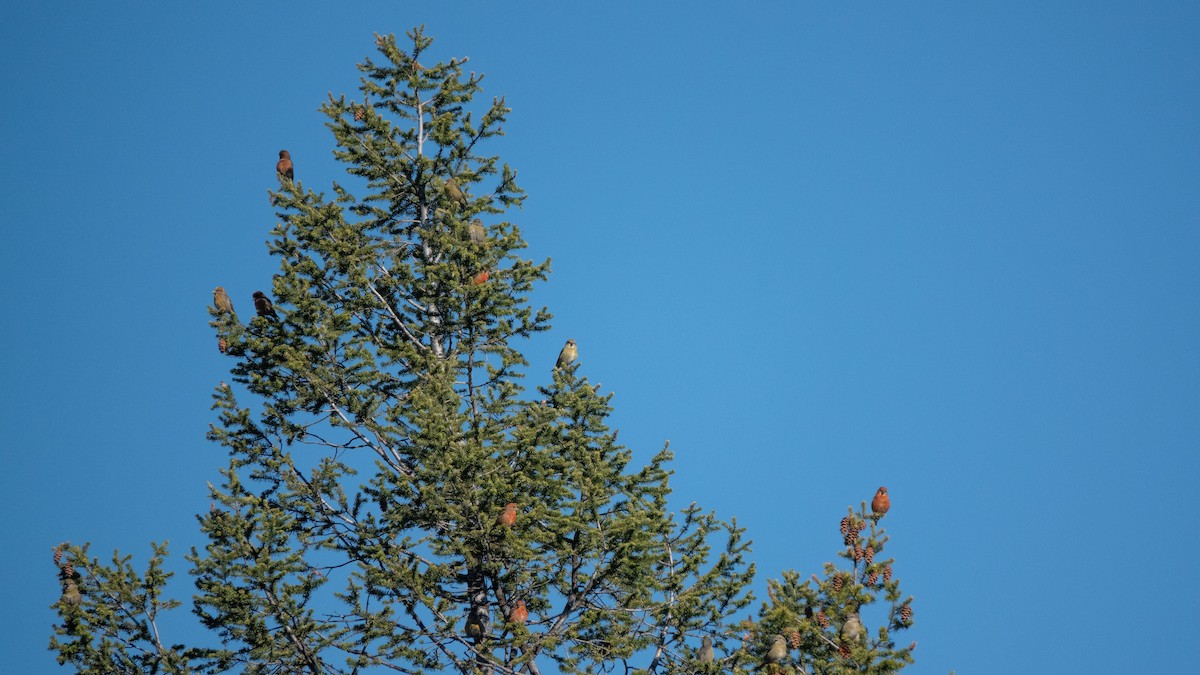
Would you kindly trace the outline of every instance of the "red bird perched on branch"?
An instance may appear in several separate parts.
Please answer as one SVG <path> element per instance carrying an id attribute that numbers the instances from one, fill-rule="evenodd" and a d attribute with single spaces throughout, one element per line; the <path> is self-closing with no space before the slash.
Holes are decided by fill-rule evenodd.
<path id="1" fill-rule="evenodd" d="M 253 300 L 258 316 L 269 317 L 279 320 L 278 317 L 269 298 L 261 291 L 255 291 L 253 294 Z"/>
<path id="2" fill-rule="evenodd" d="M 282 150 L 278 153 L 280 158 L 276 166 L 277 176 L 281 181 L 285 178 L 290 181 L 294 179 L 294 167 L 288 150 Z"/>
<path id="3" fill-rule="evenodd" d="M 886 487 L 880 487 L 873 498 L 871 503 L 871 507 L 874 514 L 880 517 L 886 514 L 890 507 L 890 500 Z"/>
<path id="4" fill-rule="evenodd" d="M 505 506 L 503 511 L 496 517 L 495 524 L 497 525 L 511 528 L 515 525 L 517 514 L 516 509 L 518 504 L 514 503 L 508 503 Z"/>
<path id="5" fill-rule="evenodd" d="M 510 623 L 525 624 L 528 618 L 528 612 L 524 600 L 518 600 L 515 607 L 511 611 L 508 618 Z"/>

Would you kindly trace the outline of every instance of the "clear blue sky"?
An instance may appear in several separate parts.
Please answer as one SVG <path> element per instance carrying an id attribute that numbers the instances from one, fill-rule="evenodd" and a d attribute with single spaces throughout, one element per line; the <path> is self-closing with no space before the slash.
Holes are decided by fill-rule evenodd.
<path id="1" fill-rule="evenodd" d="M 277 268 L 263 245 L 275 220 L 266 198 L 278 149 L 289 148 L 306 186 L 325 189 L 342 175 L 318 107 L 328 92 L 355 94 L 357 62 L 374 51 L 372 35 L 427 25 L 437 57 L 471 56 L 471 68 L 487 73 L 485 97 L 504 95 L 513 109 L 508 136 L 487 148 L 514 166 L 530 199 L 509 217 L 524 229 L 533 259 L 553 258 L 553 276 L 531 298 L 555 313 L 555 330 L 525 345 L 540 384 L 566 336 L 578 339 L 584 374 L 613 393 L 620 438 L 644 460 L 668 438 L 676 453 L 675 504 L 696 501 L 749 528 L 762 579 L 793 567 L 806 576 L 834 557 L 843 510 L 887 484 L 894 504 L 885 522 L 902 587 L 915 596 L 916 673 L 1173 672 L 1192 659 L 1200 622 L 1193 491 L 1200 467 L 1200 11 L 1195 2 L 889 2 L 571 3 L 355 3 L 355 16 L 314 3 L 9 3 L 0 13 L 0 183 L 4 200 L 0 256 L 8 317 L 0 339 L 0 436 L 8 533 L 0 595 L 4 672 L 59 673 L 46 646 L 58 590 L 49 551 L 59 540 L 90 541 L 100 557 L 117 547 L 144 562 L 150 540 L 170 539 L 179 571 L 224 454 L 205 439 L 212 387 L 227 376 L 205 313 L 214 285 L 225 285 L 242 308 Z M 190 580 L 180 574 L 175 594 L 190 598 Z"/>

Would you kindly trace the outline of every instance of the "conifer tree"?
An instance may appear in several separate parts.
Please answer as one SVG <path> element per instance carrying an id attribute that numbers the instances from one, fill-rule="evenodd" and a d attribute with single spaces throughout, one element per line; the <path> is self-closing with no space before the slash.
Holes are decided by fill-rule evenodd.
<path id="1" fill-rule="evenodd" d="M 639 467 L 608 425 L 611 397 L 587 380 L 582 360 L 529 364 L 519 342 L 550 327 L 550 313 L 529 307 L 527 293 L 548 275 L 549 263 L 524 260 L 522 232 L 505 215 L 525 199 L 514 170 L 489 153 L 510 111 L 502 98 L 479 104 L 482 76 L 464 70 L 467 58 L 436 62 L 424 57 L 433 40 L 415 28 L 402 48 L 392 36 L 377 36 L 378 57 L 362 62 L 359 98 L 331 95 L 322 107 L 349 177 L 326 194 L 312 190 L 302 162 L 279 173 L 271 197 L 279 216 L 268 246 L 280 265 L 269 294 L 256 295 L 257 316 L 209 309 L 237 388 L 221 384 L 212 396 L 218 419 L 207 435 L 229 454 L 219 485 L 210 485 L 213 508 L 197 518 L 209 544 L 187 555 L 196 589 L 191 609 L 217 639 L 203 648 L 171 644 L 159 635 L 156 617 L 180 603 L 164 599 L 166 545 L 157 545 L 143 575 L 118 553 L 104 566 L 83 547 L 64 544 L 54 550 L 63 593 L 51 648 L 82 673 L 269 673 L 450 672 L 475 673 L 710 672 L 829 663 L 869 673 L 907 661 L 883 633 L 844 648 L 804 610 L 866 604 L 882 564 L 867 560 L 833 590 L 834 576 L 813 590 L 787 573 L 751 630 L 740 629 L 734 617 L 752 601 L 747 589 L 754 573 L 742 529 L 693 504 L 676 515 L 667 508 L 670 450 L 665 447 Z M 775 632 L 812 651 L 804 660 L 767 662 Z M 526 371 L 550 369 L 549 383 L 530 394 L 522 384 Z M 881 585 L 890 600 L 899 590 L 890 579 Z M 700 649 L 706 640 L 717 647 L 711 660 Z"/>

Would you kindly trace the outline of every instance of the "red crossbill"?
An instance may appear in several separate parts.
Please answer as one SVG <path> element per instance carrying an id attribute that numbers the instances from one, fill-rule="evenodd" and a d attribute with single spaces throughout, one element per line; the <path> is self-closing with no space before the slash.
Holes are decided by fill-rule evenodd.
<path id="1" fill-rule="evenodd" d="M 277 163 L 276 168 L 277 176 L 281 182 L 285 179 L 289 181 L 294 180 L 294 167 L 288 150 L 282 150 L 278 153 L 280 158 Z"/>
<path id="2" fill-rule="evenodd" d="M 890 507 L 890 500 L 886 487 L 880 487 L 874 496 L 871 503 L 872 512 L 876 515 L 881 517 L 886 514 Z"/>
<path id="3" fill-rule="evenodd" d="M 494 523 L 499 526 L 512 527 L 515 525 L 517 514 L 517 503 L 508 503 L 497 517 Z"/>
<path id="4" fill-rule="evenodd" d="M 269 317 L 279 320 L 278 317 L 269 298 L 261 291 L 255 291 L 253 294 L 253 300 L 258 316 Z"/>

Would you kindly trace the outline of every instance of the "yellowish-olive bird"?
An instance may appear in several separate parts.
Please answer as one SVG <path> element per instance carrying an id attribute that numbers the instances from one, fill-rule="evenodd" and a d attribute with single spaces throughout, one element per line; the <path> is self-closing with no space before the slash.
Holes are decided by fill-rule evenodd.
<path id="1" fill-rule="evenodd" d="M 713 642 L 711 636 L 705 635 L 702 639 L 702 645 L 698 655 L 698 658 L 701 663 L 711 663 L 715 657 L 713 647 Z"/>
<path id="2" fill-rule="evenodd" d="M 82 595 L 75 580 L 71 578 L 68 578 L 63 581 L 63 591 L 59 601 L 68 605 L 75 606 L 79 606 L 82 601 Z"/>
<path id="3" fill-rule="evenodd" d="M 454 178 L 448 178 L 445 183 L 445 188 L 447 193 L 451 200 L 463 207 L 467 206 L 467 200 L 465 195 Z"/>
<path id="4" fill-rule="evenodd" d="M 469 229 L 470 240 L 475 243 L 485 243 L 487 238 L 486 230 L 481 220 L 475 219 L 470 222 Z"/>
<path id="5" fill-rule="evenodd" d="M 860 642 L 864 634 L 864 628 L 857 612 L 850 612 L 847 617 L 842 629 L 841 634 L 844 642 L 849 643 L 856 643 Z"/>
<path id="6" fill-rule="evenodd" d="M 233 305 L 224 288 L 218 285 L 213 291 L 214 303 L 219 312 L 235 315 Z"/>
<path id="7" fill-rule="evenodd" d="M 766 658 L 768 662 L 776 664 L 780 663 L 786 659 L 789 651 L 786 638 L 782 635 L 777 635 L 774 639 L 773 643 L 767 654 Z"/>
<path id="8" fill-rule="evenodd" d="M 555 369 L 560 368 L 572 363 L 577 359 L 578 353 L 575 340 L 569 338 L 560 352 L 556 362 Z"/>

